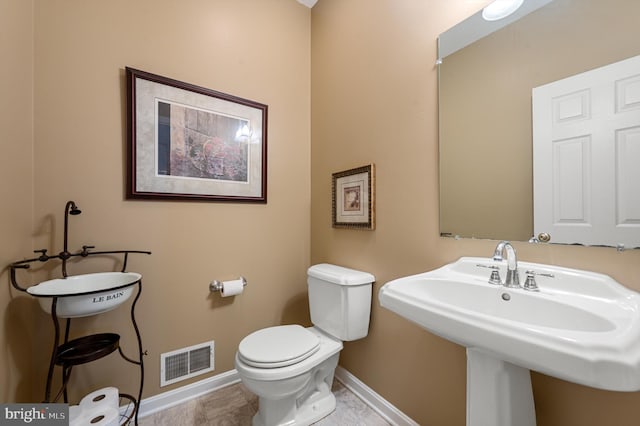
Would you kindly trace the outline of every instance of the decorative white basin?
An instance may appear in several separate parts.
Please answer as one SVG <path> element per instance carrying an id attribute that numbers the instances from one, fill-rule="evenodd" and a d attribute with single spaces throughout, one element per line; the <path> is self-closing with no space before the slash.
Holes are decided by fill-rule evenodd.
<path id="1" fill-rule="evenodd" d="M 522 283 L 526 278 L 526 271 L 534 271 L 539 291 L 535 292 L 488 283 L 493 269 L 497 267 L 502 278 L 506 276 L 507 262 L 483 258 L 463 257 L 457 261 L 432 271 L 402 278 L 387 283 L 380 289 L 379 299 L 382 306 L 436 334 L 467 348 L 467 426 L 535 426 L 536 420 L 529 370 L 534 370 L 569 381 L 605 390 L 640 391 L 640 294 L 626 288 L 608 276 L 591 272 L 519 261 L 518 268 Z"/>
<path id="2" fill-rule="evenodd" d="M 28 288 L 27 292 L 38 298 L 40 305 L 45 312 L 51 313 L 53 297 L 57 297 L 56 313 L 58 317 L 69 318 L 88 316 L 106 312 L 117 307 L 129 299 L 134 289 L 133 285 L 140 281 L 141 275 L 134 272 L 103 272 L 71 276 L 64 278 L 49 280 Z"/>
<path id="3" fill-rule="evenodd" d="M 536 275 L 539 292 L 508 288 L 488 282 L 492 266 L 499 266 L 502 278 L 506 275 L 507 263 L 485 258 L 464 257 L 455 262 L 433 271 L 398 279 L 385 284 L 379 292 L 379 299 L 382 306 L 444 338 L 516 365 L 580 384 L 607 390 L 626 391 L 640 391 L 640 295 L 624 287 L 608 276 L 591 272 L 519 261 L 520 276 L 523 283 L 527 269 L 554 277 Z"/>

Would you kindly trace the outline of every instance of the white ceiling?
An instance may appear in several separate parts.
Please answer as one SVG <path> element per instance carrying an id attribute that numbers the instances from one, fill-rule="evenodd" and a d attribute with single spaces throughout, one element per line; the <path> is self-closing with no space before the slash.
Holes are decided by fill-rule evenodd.
<path id="1" fill-rule="evenodd" d="M 316 4 L 318 0 L 296 0 L 300 3 L 310 8 L 311 8 Z"/>

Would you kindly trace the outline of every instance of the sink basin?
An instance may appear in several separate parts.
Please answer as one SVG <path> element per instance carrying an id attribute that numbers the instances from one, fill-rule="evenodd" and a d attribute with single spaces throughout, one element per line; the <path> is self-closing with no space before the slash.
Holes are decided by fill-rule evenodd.
<path id="1" fill-rule="evenodd" d="M 64 278 L 49 280 L 28 288 L 27 292 L 38 298 L 41 307 L 46 313 L 51 313 L 53 297 L 58 297 L 56 311 L 57 317 L 70 318 L 89 316 L 109 311 L 117 307 L 129 299 L 134 289 L 133 285 L 141 281 L 141 275 L 134 272 L 103 272 L 71 276 Z"/>
<path id="2" fill-rule="evenodd" d="M 492 316 L 496 321 L 511 321 L 520 323 L 524 326 L 535 326 L 568 330 L 590 332 L 598 332 L 611 331 L 615 330 L 615 324 L 606 317 L 595 314 L 581 308 L 549 298 L 532 296 L 519 292 L 507 291 L 493 286 L 477 285 L 448 279 L 430 278 L 428 284 L 422 277 L 415 280 L 405 280 L 393 288 L 397 291 L 405 291 L 414 298 L 424 299 L 440 304 L 454 306 L 462 310 L 472 311 L 490 321 Z M 507 295 L 508 300 L 503 300 L 502 295 Z"/>
<path id="3" fill-rule="evenodd" d="M 518 267 L 523 282 L 527 269 L 543 275 L 536 275 L 539 293 L 488 283 L 492 266 L 499 266 L 501 278 L 506 276 L 507 261 L 497 262 L 487 258 L 463 257 L 457 261 L 432 271 L 398 279 L 385 284 L 379 292 L 379 300 L 382 306 L 444 338 L 492 357 L 526 369 L 537 371 L 572 382 L 601 389 L 621 391 L 640 391 L 640 295 L 624 287 L 608 276 L 591 272 L 533 263 L 519 262 Z"/>

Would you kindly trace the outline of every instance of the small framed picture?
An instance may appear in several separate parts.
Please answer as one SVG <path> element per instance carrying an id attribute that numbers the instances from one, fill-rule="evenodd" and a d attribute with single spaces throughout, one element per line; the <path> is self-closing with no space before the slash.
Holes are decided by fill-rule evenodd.
<path id="1" fill-rule="evenodd" d="M 332 176 L 332 226 L 335 228 L 343 228 L 373 230 L 375 229 L 375 167 L 373 163 L 369 165 L 335 173 Z"/>

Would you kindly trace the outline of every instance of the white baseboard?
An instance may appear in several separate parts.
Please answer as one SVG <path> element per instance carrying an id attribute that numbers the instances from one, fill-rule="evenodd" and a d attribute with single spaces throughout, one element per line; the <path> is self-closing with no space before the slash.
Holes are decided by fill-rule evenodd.
<path id="1" fill-rule="evenodd" d="M 145 417 L 204 395 L 234 384 L 240 382 L 240 378 L 236 370 L 234 369 L 172 390 L 147 398 L 143 399 L 140 405 L 139 418 Z"/>
<path id="2" fill-rule="evenodd" d="M 420 425 L 386 400 L 348 371 L 340 366 L 338 366 L 335 373 L 335 378 L 381 416 L 391 424 L 395 426 L 418 426 Z"/>
<path id="3" fill-rule="evenodd" d="M 237 371 L 234 369 L 190 384 L 142 400 L 140 405 L 139 418 L 143 418 L 158 412 L 240 382 L 240 378 Z M 419 426 L 419 425 L 345 369 L 338 366 L 335 373 L 335 378 L 392 425 L 397 426 Z"/>

